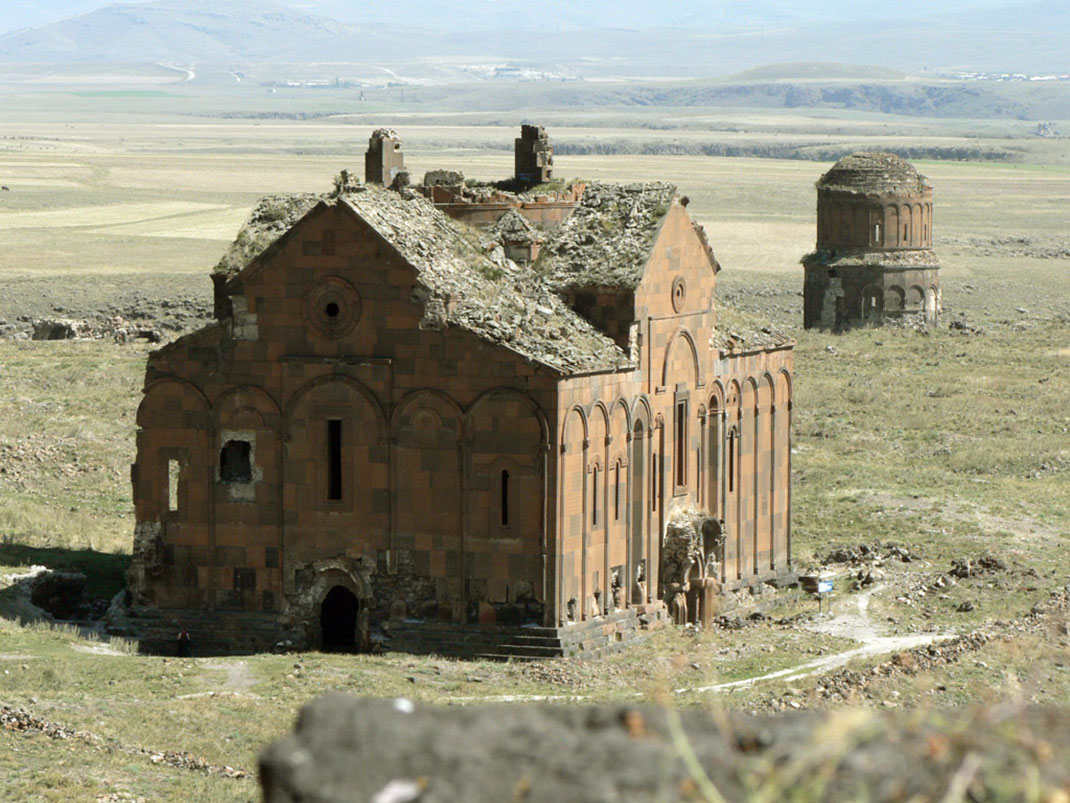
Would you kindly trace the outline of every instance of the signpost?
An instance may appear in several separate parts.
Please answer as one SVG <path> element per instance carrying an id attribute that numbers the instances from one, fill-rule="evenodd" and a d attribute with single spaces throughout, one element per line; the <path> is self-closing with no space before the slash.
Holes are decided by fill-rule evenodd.
<path id="1" fill-rule="evenodd" d="M 828 611 L 831 612 L 831 593 L 833 592 L 834 586 L 833 581 L 820 580 L 818 583 L 819 609 L 821 613 L 823 600 L 828 599 Z"/>

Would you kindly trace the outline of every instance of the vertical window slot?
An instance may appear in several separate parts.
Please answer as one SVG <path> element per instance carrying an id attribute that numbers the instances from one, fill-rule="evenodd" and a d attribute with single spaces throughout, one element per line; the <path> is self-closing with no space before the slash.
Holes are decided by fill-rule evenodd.
<path id="1" fill-rule="evenodd" d="M 327 420 L 327 498 L 331 501 L 342 501 L 343 480 L 342 475 L 342 421 L 337 419 Z"/>
<path id="2" fill-rule="evenodd" d="M 733 493 L 735 489 L 736 455 L 736 445 L 737 437 L 734 431 L 729 434 L 728 455 L 728 491 Z"/>
<path id="3" fill-rule="evenodd" d="M 180 464 L 178 460 L 172 459 L 167 461 L 168 475 L 168 512 L 178 512 L 179 508 L 179 492 Z"/>
<path id="4" fill-rule="evenodd" d="M 509 525 L 509 481 L 510 479 L 508 470 L 502 470 L 501 475 L 501 498 L 500 502 L 501 512 L 501 525 L 504 527 Z"/>
<path id="5" fill-rule="evenodd" d="M 620 482 L 621 466 L 620 462 L 616 462 L 614 469 L 614 521 L 620 521 Z"/>
<path id="6" fill-rule="evenodd" d="M 687 462 L 688 458 L 687 441 L 687 401 L 679 401 L 676 406 L 676 487 L 684 487 L 687 483 Z"/>
<path id="7" fill-rule="evenodd" d="M 595 466 L 592 471 L 592 525 L 598 525 L 598 486 L 599 470 L 597 466 Z"/>

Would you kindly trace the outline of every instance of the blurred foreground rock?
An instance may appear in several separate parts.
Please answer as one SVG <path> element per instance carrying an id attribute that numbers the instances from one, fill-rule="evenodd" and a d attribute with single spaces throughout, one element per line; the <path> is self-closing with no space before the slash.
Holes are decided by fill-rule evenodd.
<path id="1" fill-rule="evenodd" d="M 861 710 L 757 718 L 693 708 L 680 711 L 676 726 L 672 714 L 653 706 L 564 707 L 536 705 L 451 707 L 417 706 L 407 700 L 369 700 L 331 693 L 303 708 L 294 734 L 269 747 L 261 757 L 261 780 L 266 803 L 366 801 L 378 803 L 622 801 L 717 799 L 709 784 L 728 801 L 754 798 L 816 800 L 939 800 L 956 788 L 956 799 L 987 800 L 1020 798 L 1028 777 L 1039 800 L 1063 800 L 1070 791 L 1070 769 L 1062 759 L 1070 749 L 1070 710 L 1000 706 L 985 710 L 877 713 Z M 702 772 L 684 759 L 691 750 Z"/>

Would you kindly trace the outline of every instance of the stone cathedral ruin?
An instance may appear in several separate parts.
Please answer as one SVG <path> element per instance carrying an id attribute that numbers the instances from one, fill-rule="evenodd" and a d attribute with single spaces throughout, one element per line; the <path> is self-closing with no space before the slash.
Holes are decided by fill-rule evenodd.
<path id="1" fill-rule="evenodd" d="M 259 204 L 214 273 L 216 322 L 150 354 L 138 417 L 137 458 L 132 474 L 137 519 L 130 589 L 146 648 L 166 650 L 178 627 L 189 628 L 204 651 L 257 651 L 285 641 L 296 648 L 391 649 L 444 654 L 532 657 L 599 653 L 626 644 L 644 624 L 706 620 L 724 597 L 791 581 L 790 479 L 793 340 L 768 328 L 721 328 L 715 291 L 719 267 L 704 231 L 688 214 L 688 200 L 666 183 L 551 185 L 552 149 L 543 129 L 526 125 L 516 143 L 517 173 L 508 187 L 467 182 L 457 173 L 434 171 L 412 186 L 395 132 L 380 130 L 371 137 L 364 183 L 343 172 L 330 194 L 268 197 Z"/>

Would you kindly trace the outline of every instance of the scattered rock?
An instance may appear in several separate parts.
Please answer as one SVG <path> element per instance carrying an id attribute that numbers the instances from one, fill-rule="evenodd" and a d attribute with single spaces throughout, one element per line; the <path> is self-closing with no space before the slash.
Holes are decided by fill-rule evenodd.
<path id="1" fill-rule="evenodd" d="M 972 559 L 965 557 L 952 559 L 950 574 L 955 577 L 962 579 L 989 573 L 1007 571 L 1006 563 L 988 554 Z"/>

